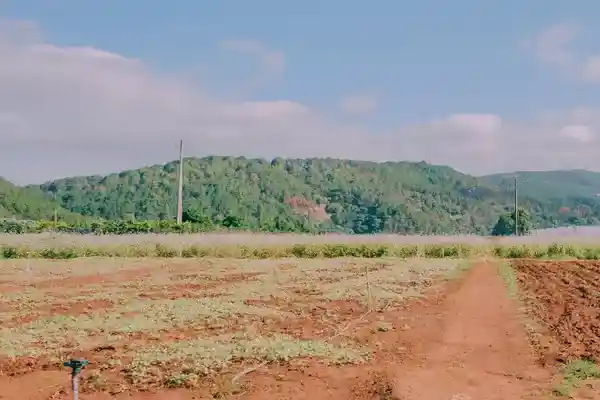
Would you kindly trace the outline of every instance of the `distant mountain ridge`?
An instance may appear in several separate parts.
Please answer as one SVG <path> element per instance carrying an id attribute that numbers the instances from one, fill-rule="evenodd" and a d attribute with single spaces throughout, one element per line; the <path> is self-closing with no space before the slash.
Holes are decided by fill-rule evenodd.
<path id="1" fill-rule="evenodd" d="M 517 171 L 512 173 L 494 174 L 481 177 L 482 181 L 491 185 L 506 187 L 512 187 L 515 175 L 517 177 L 519 189 L 522 194 L 534 196 L 539 198 L 554 199 L 579 198 L 600 198 L 600 173 L 584 170 L 576 169 L 574 170 L 534 171 Z"/>
<path id="2" fill-rule="evenodd" d="M 213 221 L 234 220 L 240 227 L 257 231 L 295 231 L 300 226 L 320 231 L 335 231 L 353 233 L 373 233 L 386 232 L 432 234 L 488 234 L 500 214 L 513 205 L 512 174 L 498 174 L 476 177 L 461 173 L 449 167 L 409 162 L 388 162 L 384 163 L 331 159 L 249 159 L 242 157 L 211 156 L 202 158 L 186 158 L 184 162 L 184 205 L 186 209 L 195 209 Z M 48 193 L 55 193 L 62 206 L 71 212 L 98 218 L 174 219 L 176 208 L 176 181 L 178 161 L 100 176 L 75 177 L 58 180 L 27 188 Z M 537 226 L 541 228 L 573 224 L 596 225 L 600 220 L 600 200 L 593 195 L 596 181 L 600 184 L 600 173 L 577 171 L 518 172 L 520 187 L 520 205 L 530 210 Z"/>

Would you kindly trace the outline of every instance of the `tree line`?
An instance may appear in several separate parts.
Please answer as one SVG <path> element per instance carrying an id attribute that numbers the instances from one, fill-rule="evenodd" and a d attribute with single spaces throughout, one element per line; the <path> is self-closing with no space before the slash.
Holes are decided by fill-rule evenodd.
<path id="1" fill-rule="evenodd" d="M 106 234 L 113 235 L 161 233 L 163 234 L 176 233 L 182 234 L 237 231 L 246 231 L 250 230 L 239 217 L 228 216 L 220 220 L 212 220 L 203 216 L 197 212 L 185 210 L 183 214 L 183 221 L 180 225 L 174 220 L 135 220 L 127 219 L 105 220 L 95 220 L 83 219 L 79 221 L 47 220 L 22 220 L 9 218 L 0 220 L 0 233 L 18 234 L 52 232 L 65 233 L 94 234 Z M 324 233 L 325 231 L 310 224 L 308 220 L 303 221 L 276 220 L 271 223 L 261 227 L 260 231 L 267 233 L 272 232 L 309 233 Z"/>
<path id="2" fill-rule="evenodd" d="M 0 219 L 0 233 L 17 234 L 52 232 L 64 233 L 122 235 L 129 234 L 167 234 L 171 233 L 182 234 L 218 232 L 243 231 L 249 230 L 240 218 L 234 216 L 230 216 L 218 221 L 211 220 L 196 210 L 185 210 L 183 214 L 183 221 L 180 225 L 174 220 L 101 220 L 94 221 L 84 220 L 77 222 L 42 220 L 32 220 Z M 318 225 L 312 224 L 306 217 L 303 222 L 292 223 L 288 220 L 274 221 L 270 224 L 261 227 L 260 232 L 271 233 L 287 232 L 292 233 L 311 233 L 315 234 L 332 232 Z M 494 236 L 505 236 L 512 235 L 515 231 L 515 217 L 514 212 L 508 212 L 501 215 L 490 233 Z M 530 233 L 533 227 L 530 214 L 525 209 L 520 209 L 518 215 L 519 235 L 526 235 Z"/>

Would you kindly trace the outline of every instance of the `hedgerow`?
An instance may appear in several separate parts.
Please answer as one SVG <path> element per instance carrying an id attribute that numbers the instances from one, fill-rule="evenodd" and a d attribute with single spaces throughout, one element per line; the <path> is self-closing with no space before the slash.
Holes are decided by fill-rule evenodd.
<path id="1" fill-rule="evenodd" d="M 577 259 L 600 260 L 600 246 L 578 246 L 566 244 L 532 245 L 490 245 L 444 244 L 401 245 L 385 244 L 310 244 L 274 246 L 262 245 L 251 247 L 240 245 L 213 246 L 205 245 L 169 245 L 157 243 L 151 244 L 55 246 L 51 247 L 40 247 L 29 245 L 0 245 L 0 257 L 7 259 L 32 258 L 57 259 L 68 259 L 86 257 L 114 257 L 201 258 L 205 257 L 251 259 L 300 258 L 340 258 L 344 257 L 375 258 L 393 257 L 398 258 L 468 258 L 485 256 L 510 259 L 521 258 L 552 259 Z"/>

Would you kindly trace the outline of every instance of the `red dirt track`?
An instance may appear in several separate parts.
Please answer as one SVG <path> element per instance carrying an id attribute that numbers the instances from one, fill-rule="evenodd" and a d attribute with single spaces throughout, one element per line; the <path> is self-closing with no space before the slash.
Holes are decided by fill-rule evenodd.
<path id="1" fill-rule="evenodd" d="M 393 400 L 414 399 L 425 400 L 468 399 L 513 400 L 541 398 L 549 390 L 551 374 L 540 366 L 527 338 L 527 334 L 513 300 L 508 298 L 506 290 L 493 265 L 482 262 L 472 268 L 464 277 L 432 290 L 426 298 L 407 302 L 401 309 L 392 313 L 395 329 L 375 334 L 357 326 L 355 335 L 375 348 L 373 359 L 367 365 L 326 367 L 320 362 L 313 360 L 287 365 L 265 367 L 249 373 L 243 379 L 243 390 L 224 399 L 273 400 L 300 399 L 321 400 Z M 41 371 L 13 378 L 0 378 L 0 399 L 70 399 L 70 393 L 55 390 L 67 379 L 67 374 L 54 371 Z M 155 393 L 122 394 L 115 397 L 125 399 L 160 399 L 183 400 L 212 398 L 208 388 L 195 391 L 189 390 L 160 391 Z M 528 277 L 538 272 L 524 264 L 518 266 L 524 285 L 533 285 Z M 115 398 L 106 393 L 82 393 L 80 399 L 85 400 Z M 585 280 L 586 269 L 574 274 L 572 280 Z M 553 304 L 554 300 L 547 299 L 548 304 Z"/>
<path id="2" fill-rule="evenodd" d="M 514 302 L 508 298 L 506 289 L 491 265 L 480 264 L 471 271 L 456 291 L 450 293 L 429 311 L 426 322 L 412 333 L 413 347 L 406 361 L 400 363 L 395 374 L 395 393 L 398 399 L 445 399 L 456 398 L 487 399 L 517 399 L 534 398 L 548 387 L 549 374 L 537 365 L 535 355 L 529 345 L 526 332 L 515 311 Z"/>

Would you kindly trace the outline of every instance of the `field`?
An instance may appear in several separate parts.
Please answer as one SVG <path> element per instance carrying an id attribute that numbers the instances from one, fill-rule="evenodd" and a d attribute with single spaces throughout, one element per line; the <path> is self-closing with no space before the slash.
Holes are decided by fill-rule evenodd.
<path id="1" fill-rule="evenodd" d="M 81 399 L 280 399 L 348 399 L 362 400 L 401 399 L 545 399 L 552 395 L 598 399 L 600 373 L 595 364 L 600 361 L 600 261 L 574 259 L 591 257 L 590 245 L 502 243 L 506 247 L 515 246 L 538 259 L 513 257 L 504 261 L 489 249 L 498 243 L 442 243 L 442 254 L 421 238 L 389 246 L 418 246 L 417 254 L 372 253 L 382 239 L 339 246 L 341 242 L 317 243 L 318 253 L 284 253 L 292 242 L 250 242 L 246 251 L 232 250 L 239 258 L 206 254 L 183 257 L 96 257 L 53 260 L 29 257 L 0 260 L 0 399 L 70 399 L 69 375 L 62 363 L 72 357 L 82 357 L 91 361 L 82 374 Z M 35 249 L 66 248 L 65 237 L 5 237 L 0 239 L 3 247 Z M 148 238 L 123 238 L 121 243 L 73 243 L 91 238 L 73 237 L 70 246 L 94 246 L 153 247 Z M 209 247 L 212 243 L 195 241 L 185 244 Z M 356 257 L 358 249 L 373 257 Z M 268 257 L 257 257 L 269 247 Z M 227 246 L 239 246 L 234 239 Z"/>

